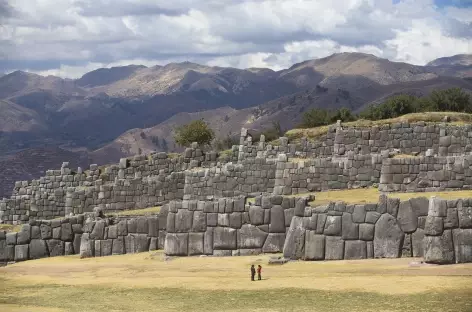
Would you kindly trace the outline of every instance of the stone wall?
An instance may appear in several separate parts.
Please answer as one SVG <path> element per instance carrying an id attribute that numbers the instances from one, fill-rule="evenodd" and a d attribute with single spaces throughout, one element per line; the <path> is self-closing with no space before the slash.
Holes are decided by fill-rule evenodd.
<path id="1" fill-rule="evenodd" d="M 130 218 L 98 218 L 89 213 L 55 220 L 33 220 L 22 226 L 19 232 L 6 233 L 0 230 L 0 266 L 10 262 L 17 262 L 49 257 L 78 254 L 82 257 L 105 256 L 118 254 L 133 253 L 158 249 L 163 249 L 167 214 L 165 210 L 158 216 L 153 216 Z"/>
<path id="2" fill-rule="evenodd" d="M 328 260 L 411 257 L 422 257 L 424 253 L 423 241 L 425 224 L 429 202 L 427 198 L 416 198 L 405 201 L 381 195 L 378 204 L 347 205 L 342 202 L 338 202 L 314 208 L 308 207 L 304 209 L 295 210 L 295 215 L 292 220 L 284 246 L 284 257 L 292 259 L 313 260 Z"/>
<path id="3" fill-rule="evenodd" d="M 197 170 L 185 171 L 185 180 L 184 199 L 197 199 L 202 200 L 221 197 L 231 197 L 241 195 L 259 195 L 262 193 L 272 193 L 274 185 L 275 172 L 277 164 L 275 159 L 256 158 L 252 159 L 246 159 L 236 164 L 230 163 L 210 168 L 204 168 Z"/>
<path id="4" fill-rule="evenodd" d="M 426 262 L 431 263 L 442 264 L 463 263 L 472 262 L 472 199 L 445 200 L 433 196 L 430 201 L 427 219 L 426 219 L 424 232 L 425 236 L 424 244 L 425 252 L 424 258 Z"/>
<path id="5" fill-rule="evenodd" d="M 472 156 L 461 156 L 439 157 L 430 156 L 426 157 L 422 157 L 395 159 L 385 159 L 382 163 L 379 191 L 386 192 L 406 192 L 434 191 L 445 190 L 472 189 Z"/>
<path id="6" fill-rule="evenodd" d="M 378 183 L 380 179 L 380 172 L 383 158 L 379 155 L 360 155 L 350 152 L 346 157 L 321 158 L 304 160 L 296 162 L 291 161 L 281 155 L 278 160 L 274 190 L 274 194 L 279 194 L 287 195 L 305 193 L 307 192 L 368 187 Z"/>
<path id="7" fill-rule="evenodd" d="M 285 234 L 290 224 L 296 205 L 305 206 L 306 199 L 298 199 L 279 196 L 257 196 L 254 204 L 245 204 L 245 198 L 241 197 L 221 199 L 210 201 L 197 201 L 193 200 L 173 201 L 169 203 L 169 212 L 167 220 L 167 232 L 164 250 L 167 255 L 174 256 L 213 255 L 217 256 L 248 255 L 264 253 L 273 253 L 282 252 L 285 239 Z"/>

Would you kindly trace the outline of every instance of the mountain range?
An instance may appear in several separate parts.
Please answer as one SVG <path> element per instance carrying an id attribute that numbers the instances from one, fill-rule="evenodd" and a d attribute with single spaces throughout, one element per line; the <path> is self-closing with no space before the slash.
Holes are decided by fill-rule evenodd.
<path id="1" fill-rule="evenodd" d="M 363 53 L 338 53 L 324 58 L 306 61 L 280 71 L 263 68 L 240 69 L 208 66 L 187 62 L 148 67 L 137 65 L 98 69 L 87 73 L 78 79 L 65 79 L 17 71 L 0 77 L 0 168 L 19 160 L 19 156 L 35 164 L 11 165 L 15 170 L 0 170 L 0 196 L 10 194 L 12 181 L 26 177 L 39 177 L 44 170 L 44 160 L 48 159 L 47 165 L 56 168 L 63 160 L 80 165 L 92 163 L 104 164 L 117 161 L 121 157 L 158 150 L 179 151 L 172 138 L 172 128 L 196 118 L 204 118 L 220 137 L 238 134 L 242 126 L 258 130 L 270 127 L 273 121 L 279 121 L 283 129 L 294 127 L 301 119 L 303 112 L 313 107 L 334 108 L 346 107 L 358 112 L 367 105 L 380 102 L 391 96 L 406 93 L 420 96 L 429 94 L 431 90 L 458 87 L 472 93 L 472 55 L 459 55 L 435 60 L 423 66 L 394 62 Z M 58 155 L 65 157 L 59 161 Z"/>

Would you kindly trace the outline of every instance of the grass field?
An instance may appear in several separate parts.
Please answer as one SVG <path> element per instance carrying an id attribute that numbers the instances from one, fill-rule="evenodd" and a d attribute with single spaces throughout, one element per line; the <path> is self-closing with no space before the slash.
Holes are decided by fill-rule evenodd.
<path id="1" fill-rule="evenodd" d="M 389 259 L 319 262 L 294 262 L 279 266 L 267 266 L 268 256 L 216 258 L 207 257 L 178 258 L 165 261 L 162 252 L 155 252 L 79 260 L 77 256 L 60 257 L 23 262 L 0 269 L 0 311 L 214 311 L 360 311 L 364 312 L 391 311 L 472 311 L 472 264 L 444 266 L 409 266 L 410 262 L 419 259 Z M 263 264 L 263 280 L 254 282 L 249 281 L 249 264 Z"/>
<path id="2" fill-rule="evenodd" d="M 323 205 L 333 201 L 343 201 L 349 204 L 378 203 L 381 193 L 375 188 L 364 188 L 362 189 L 337 190 L 309 193 L 315 195 L 315 200 L 309 204 L 313 206 Z M 387 196 L 393 198 L 399 198 L 402 200 L 407 200 L 411 198 L 422 197 L 430 198 L 431 196 L 435 196 L 446 199 L 472 198 L 472 190 L 467 190 L 463 191 L 455 191 L 433 192 L 400 193 L 388 193 Z M 298 197 L 307 195 L 309 194 L 298 194 L 296 195 L 291 195 Z"/>

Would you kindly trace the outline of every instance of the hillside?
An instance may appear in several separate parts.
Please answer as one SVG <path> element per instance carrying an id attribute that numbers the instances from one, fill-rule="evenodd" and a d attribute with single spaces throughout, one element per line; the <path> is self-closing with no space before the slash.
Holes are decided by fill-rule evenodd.
<path id="1" fill-rule="evenodd" d="M 332 108 L 347 107 L 354 111 L 358 111 L 370 103 L 377 103 L 392 95 L 407 93 L 418 95 L 427 94 L 435 89 L 458 86 L 472 91 L 470 80 L 460 79 L 455 77 L 472 77 L 469 67 L 461 60 L 431 62 L 428 66 L 419 66 L 391 61 L 363 53 L 338 53 L 324 58 L 298 63 L 287 69 L 278 71 L 262 68 L 241 69 L 216 67 L 186 62 L 149 67 L 134 65 L 95 70 L 78 79 L 63 79 L 51 76 L 45 77 L 39 75 L 17 71 L 0 77 L 0 156 L 47 145 L 76 150 L 89 150 L 94 161 L 100 163 L 111 162 L 121 155 L 126 156 L 142 151 L 164 150 L 158 139 L 166 138 L 165 148 L 173 151 L 172 128 L 195 118 L 203 117 L 216 129 L 220 137 L 239 132 L 242 126 L 257 129 L 267 128 L 276 120 L 280 121 L 283 129 L 290 129 L 299 122 L 303 112 L 314 107 Z M 0 180 L 6 174 L 0 172 Z"/>

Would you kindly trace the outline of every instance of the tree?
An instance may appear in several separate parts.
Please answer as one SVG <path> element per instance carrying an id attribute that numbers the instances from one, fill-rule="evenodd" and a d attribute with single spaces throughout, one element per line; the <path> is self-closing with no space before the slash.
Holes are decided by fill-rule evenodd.
<path id="1" fill-rule="evenodd" d="M 189 146 L 192 142 L 197 142 L 200 146 L 209 145 L 214 138 L 214 133 L 212 129 L 202 120 L 195 120 L 185 125 L 176 128 L 174 138 L 175 142 L 181 146 Z"/>

